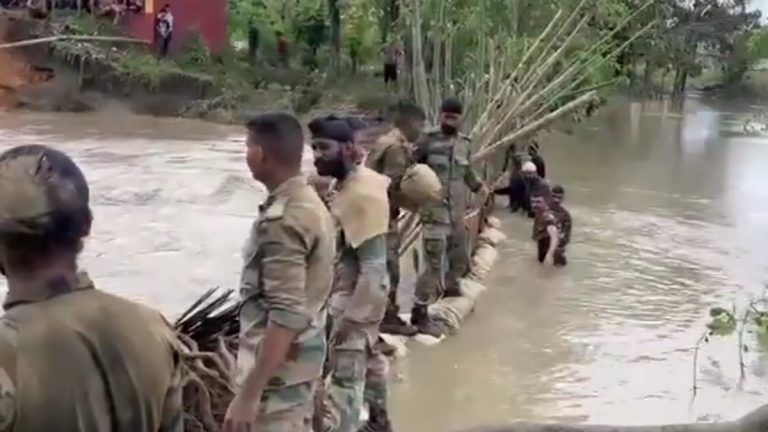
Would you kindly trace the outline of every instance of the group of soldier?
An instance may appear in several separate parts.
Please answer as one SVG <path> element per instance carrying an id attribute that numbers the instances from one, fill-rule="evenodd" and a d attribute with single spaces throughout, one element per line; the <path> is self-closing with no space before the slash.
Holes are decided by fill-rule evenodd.
<path id="1" fill-rule="evenodd" d="M 439 129 L 423 133 L 426 116 L 416 105 L 399 105 L 392 130 L 366 149 L 363 125 L 351 118 L 323 117 L 308 124 L 317 175 L 334 180 L 330 193 L 320 193 L 302 172 L 302 155 L 305 144 L 304 128 L 294 116 L 283 113 L 258 114 L 247 122 L 246 162 L 253 178 L 264 184 L 269 192 L 243 250 L 244 263 L 240 287 L 240 332 L 236 382 L 238 391 L 231 402 L 221 429 L 226 432 L 262 432 L 391 430 L 387 412 L 386 359 L 379 336 L 382 325 L 397 333 L 441 335 L 427 313 L 427 306 L 444 296 L 461 296 L 459 280 L 468 270 L 469 248 L 464 220 L 470 190 L 487 196 L 487 188 L 470 165 L 468 140 L 460 134 L 463 106 L 452 98 L 442 104 Z M 65 154 L 48 146 L 19 146 L 0 154 L 0 270 L 7 278 L 9 291 L 0 325 L 0 431 L 183 431 L 182 395 L 185 349 L 159 312 L 98 290 L 76 262 L 92 224 L 88 184 L 78 166 Z M 410 324 L 400 319 L 396 295 L 399 278 L 397 225 L 402 179 L 415 164 L 428 165 L 440 183 L 441 197 L 420 206 L 426 268 L 418 280 Z M 362 410 L 369 406 L 368 422 L 361 424 Z"/>
<path id="2" fill-rule="evenodd" d="M 561 185 L 552 185 L 546 177 L 546 163 L 539 153 L 539 144 L 533 139 L 527 146 L 524 153 L 518 153 L 515 145 L 511 146 L 508 151 L 505 168 L 511 164 L 508 187 L 497 189 L 495 193 L 509 195 L 509 210 L 514 213 L 521 211 L 534 220 L 532 238 L 536 244 L 538 261 L 544 264 L 559 266 L 567 266 L 567 259 L 565 254 L 566 246 L 570 243 L 572 220 L 570 213 L 564 206 L 565 190 Z"/>

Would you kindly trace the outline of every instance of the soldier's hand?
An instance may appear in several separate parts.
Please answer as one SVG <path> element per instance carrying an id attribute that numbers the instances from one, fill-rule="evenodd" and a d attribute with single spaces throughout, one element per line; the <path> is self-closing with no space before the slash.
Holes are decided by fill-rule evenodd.
<path id="1" fill-rule="evenodd" d="M 552 254 L 547 254 L 545 257 L 543 264 L 550 266 L 554 266 L 554 258 Z"/>
<path id="2" fill-rule="evenodd" d="M 256 427 L 260 408 L 260 397 L 253 400 L 244 398 L 239 394 L 231 402 L 227 411 L 222 429 L 222 432 L 258 432 Z"/>
<path id="3" fill-rule="evenodd" d="M 491 191 L 487 185 L 483 185 L 478 192 L 478 194 L 484 203 L 491 194 Z"/>

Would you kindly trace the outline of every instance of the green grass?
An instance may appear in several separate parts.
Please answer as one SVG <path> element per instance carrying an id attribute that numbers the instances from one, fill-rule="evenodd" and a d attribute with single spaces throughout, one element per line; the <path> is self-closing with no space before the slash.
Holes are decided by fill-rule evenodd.
<path id="1" fill-rule="evenodd" d="M 118 72 L 149 86 L 155 89 L 165 79 L 183 72 L 175 62 L 157 58 L 149 53 L 134 51 L 126 51 L 117 57 L 114 63 Z"/>

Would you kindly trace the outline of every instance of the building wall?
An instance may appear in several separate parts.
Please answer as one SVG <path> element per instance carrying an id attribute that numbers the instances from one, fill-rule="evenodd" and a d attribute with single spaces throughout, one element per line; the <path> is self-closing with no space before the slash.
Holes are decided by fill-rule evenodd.
<path id="1" fill-rule="evenodd" d="M 125 27 L 129 34 L 137 38 L 150 41 L 154 40 L 154 15 L 166 4 L 170 4 L 174 17 L 174 31 L 171 43 L 171 55 L 178 54 L 182 49 L 190 35 L 196 30 L 200 34 L 212 53 L 220 53 L 228 44 L 228 29 L 227 25 L 228 5 L 228 0 L 146 0 L 146 13 L 131 16 L 126 20 Z"/>

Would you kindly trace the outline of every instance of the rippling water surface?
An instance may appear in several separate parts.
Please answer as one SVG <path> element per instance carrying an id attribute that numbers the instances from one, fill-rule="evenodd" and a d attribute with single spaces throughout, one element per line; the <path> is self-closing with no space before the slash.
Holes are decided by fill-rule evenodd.
<path id="1" fill-rule="evenodd" d="M 693 346 L 704 330 L 711 305 L 740 306 L 763 293 L 768 267 L 768 138 L 743 136 L 739 108 L 720 109 L 692 99 L 683 115 L 666 115 L 660 104 L 616 104 L 570 134 L 552 134 L 541 144 L 554 180 L 564 185 L 575 225 L 568 269 L 554 271 L 541 268 L 534 261 L 528 220 L 506 214 L 500 201 L 499 214 L 509 237 L 484 297 L 460 334 L 435 347 L 413 346 L 409 358 L 394 367 L 392 410 L 399 432 L 436 431 L 519 419 L 584 421 L 637 424 L 735 418 L 768 400 L 764 365 L 759 354 L 747 353 L 747 382 L 739 386 L 738 345 L 734 338 L 714 339 L 702 348 L 699 364 L 699 395 L 691 400 Z M 70 152 L 83 167 L 91 183 L 96 222 L 82 261 L 102 288 L 153 304 L 171 315 L 178 313 L 203 291 L 212 286 L 233 287 L 238 279 L 240 250 L 264 193 L 247 175 L 243 157 L 243 133 L 241 129 L 180 120 L 160 120 L 107 113 L 83 116 L 23 114 L 0 114 L 0 150 L 19 143 L 46 143 Z"/>
<path id="2" fill-rule="evenodd" d="M 721 112 L 694 99 L 687 103 L 684 115 L 666 115 L 660 104 L 626 104 L 609 108 L 571 135 L 556 134 L 541 143 L 554 181 L 565 186 L 574 222 L 573 244 L 568 249 L 570 264 L 564 271 L 541 268 L 535 261 L 528 220 L 499 211 L 509 238 L 476 311 L 459 335 L 434 348 L 417 347 L 398 371 L 401 384 L 394 388 L 394 412 L 406 431 L 442 430 L 518 419 L 630 424 L 702 421 L 735 418 L 768 401 L 764 365 L 759 355 L 746 354 L 748 380 L 739 387 L 738 344 L 735 338 L 713 339 L 702 348 L 699 364 L 699 395 L 692 399 L 694 345 L 706 328 L 708 308 L 715 305 L 743 307 L 750 299 L 763 295 L 763 285 L 768 279 L 768 139 L 740 135 L 742 115 Z"/>

